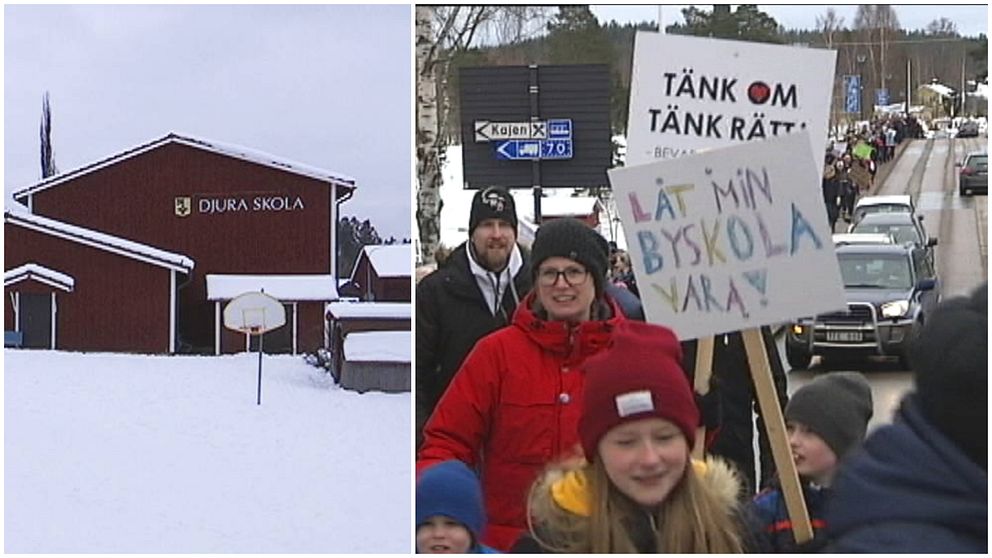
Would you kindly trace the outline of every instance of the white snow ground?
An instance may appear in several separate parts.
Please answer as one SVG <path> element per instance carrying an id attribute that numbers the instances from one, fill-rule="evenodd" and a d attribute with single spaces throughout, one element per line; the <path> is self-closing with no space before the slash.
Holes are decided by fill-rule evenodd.
<path id="1" fill-rule="evenodd" d="M 298 357 L 265 355 L 263 365 L 262 406 L 256 406 L 257 355 L 245 354 L 217 357 L 149 356 L 4 350 L 4 551 L 10 553 L 404 553 L 411 551 L 411 394 L 352 393 L 335 386 L 328 376 Z"/>

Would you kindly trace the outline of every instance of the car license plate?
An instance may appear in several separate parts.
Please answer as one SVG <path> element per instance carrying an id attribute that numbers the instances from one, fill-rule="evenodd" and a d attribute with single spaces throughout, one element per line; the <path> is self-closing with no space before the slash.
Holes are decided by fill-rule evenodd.
<path id="1" fill-rule="evenodd" d="M 829 330 L 826 334 L 827 341 L 844 342 L 862 342 L 862 333 L 857 331 L 851 332 L 837 331 L 829 332 Z"/>

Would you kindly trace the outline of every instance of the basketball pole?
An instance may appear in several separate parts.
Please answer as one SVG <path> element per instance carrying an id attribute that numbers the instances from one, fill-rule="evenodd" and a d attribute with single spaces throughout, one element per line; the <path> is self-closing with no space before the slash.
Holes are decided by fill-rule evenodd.
<path id="1" fill-rule="evenodd" d="M 259 362 L 258 373 L 257 396 L 257 405 L 261 405 L 261 397 L 262 375 L 262 362 L 263 348 L 264 332 L 259 333 Z"/>

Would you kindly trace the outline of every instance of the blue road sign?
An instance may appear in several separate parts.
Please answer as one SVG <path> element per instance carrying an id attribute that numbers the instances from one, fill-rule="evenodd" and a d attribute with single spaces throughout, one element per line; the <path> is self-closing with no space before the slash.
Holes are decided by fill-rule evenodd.
<path id="1" fill-rule="evenodd" d="M 876 105 L 883 106 L 889 105 L 889 92 L 887 88 L 882 88 L 880 89 L 876 89 Z"/>
<path id="2" fill-rule="evenodd" d="M 572 139 L 572 119 L 550 119 L 547 121 L 548 127 L 548 133 L 547 137 L 550 139 Z"/>
<path id="3" fill-rule="evenodd" d="M 845 112 L 850 113 L 861 113 L 861 75 L 844 75 L 845 102 Z"/>
<path id="4" fill-rule="evenodd" d="M 571 159 L 573 155 L 572 138 L 566 139 L 532 140 L 508 140 L 497 143 L 495 148 L 496 158 L 503 160 L 563 159 Z"/>

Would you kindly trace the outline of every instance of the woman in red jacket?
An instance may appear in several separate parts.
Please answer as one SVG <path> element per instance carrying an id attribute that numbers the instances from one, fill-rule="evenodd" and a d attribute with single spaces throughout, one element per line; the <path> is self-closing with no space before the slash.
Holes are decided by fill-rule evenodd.
<path id="1" fill-rule="evenodd" d="M 543 225 L 536 234 L 531 256 L 534 287 L 515 311 L 511 325 L 480 339 L 456 374 L 424 428 L 424 442 L 418 455 L 417 470 L 448 459 L 461 460 L 480 473 L 488 520 L 482 542 L 499 550 L 508 550 L 526 528 L 526 503 L 528 488 L 549 462 L 582 454 L 577 428 L 584 377 L 581 367 L 586 358 L 605 348 L 615 327 L 625 320 L 614 300 L 604 293 L 608 255 L 607 242 L 597 233 L 576 219 L 558 219 Z"/>

